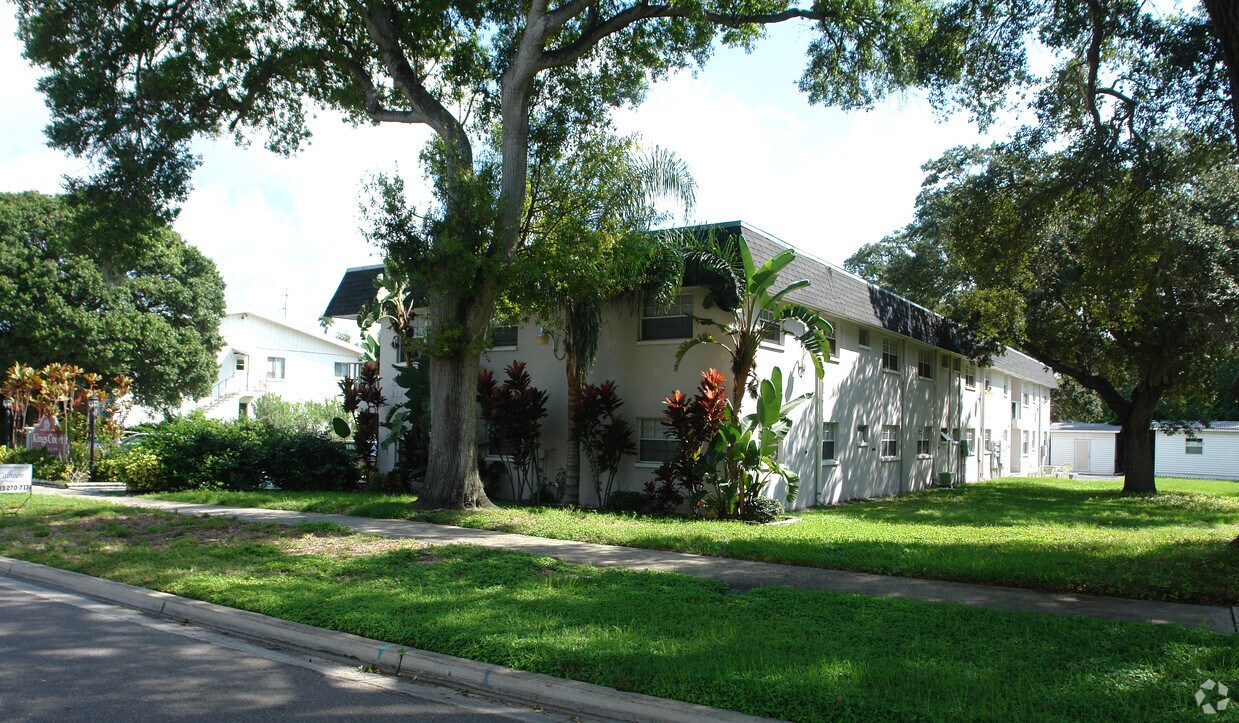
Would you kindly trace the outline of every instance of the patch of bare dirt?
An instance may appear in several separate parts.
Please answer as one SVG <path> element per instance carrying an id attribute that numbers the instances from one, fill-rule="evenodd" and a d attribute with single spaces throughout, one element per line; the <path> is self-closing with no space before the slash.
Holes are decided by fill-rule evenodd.
<path id="1" fill-rule="evenodd" d="M 352 536 L 344 536 L 314 533 L 307 533 L 281 540 L 280 547 L 288 553 L 294 555 L 319 555 L 335 558 L 355 558 L 382 554 L 399 550 L 415 550 L 424 548 L 427 544 L 409 540 L 397 540 Z"/>

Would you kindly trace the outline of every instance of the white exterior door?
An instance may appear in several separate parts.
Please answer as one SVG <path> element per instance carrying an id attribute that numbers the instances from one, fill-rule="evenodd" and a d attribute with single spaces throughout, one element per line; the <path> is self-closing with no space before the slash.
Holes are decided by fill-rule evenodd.
<path id="1" fill-rule="evenodd" d="M 1091 452 L 1091 441 L 1086 439 L 1084 440 L 1075 440 L 1074 446 L 1075 450 L 1073 467 L 1076 472 L 1089 472 L 1091 468 L 1090 450 Z"/>

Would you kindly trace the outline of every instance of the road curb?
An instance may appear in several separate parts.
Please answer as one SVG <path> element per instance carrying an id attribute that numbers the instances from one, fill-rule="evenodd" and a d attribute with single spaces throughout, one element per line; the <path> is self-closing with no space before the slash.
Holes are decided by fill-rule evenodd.
<path id="1" fill-rule="evenodd" d="M 375 665 L 392 674 L 399 661 L 402 675 L 505 699 L 613 720 L 682 722 L 711 721 L 754 721 L 769 720 L 739 713 L 635 693 L 622 692 L 612 688 L 478 662 L 427 651 L 407 648 L 400 662 L 399 645 L 315 627 L 77 573 L 12 558 L 0 557 L 0 574 L 51 586 L 149 613 L 242 636 L 354 659 L 365 665 Z"/>

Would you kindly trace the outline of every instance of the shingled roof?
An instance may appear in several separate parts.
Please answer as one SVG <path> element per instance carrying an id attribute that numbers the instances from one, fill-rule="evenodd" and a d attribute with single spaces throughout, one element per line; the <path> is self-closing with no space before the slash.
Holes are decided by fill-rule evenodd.
<path id="1" fill-rule="evenodd" d="M 712 231 L 719 235 L 743 234 L 756 261 L 760 263 L 789 248 L 797 252 L 795 258 L 780 275 L 784 281 L 807 279 L 811 284 L 792 293 L 789 298 L 817 310 L 826 316 L 886 330 L 953 353 L 962 354 L 959 331 L 953 322 L 903 297 L 875 285 L 837 266 L 821 260 L 740 221 L 698 227 L 693 230 Z M 1057 387 L 1053 373 L 1042 363 L 1009 347 L 1005 353 L 992 361 L 993 368 L 1008 372 L 1018 377 L 1051 387 Z"/>
<path id="2" fill-rule="evenodd" d="M 740 221 L 685 228 L 689 233 L 743 234 L 755 259 L 761 263 L 788 248 L 796 250 L 796 257 L 780 276 L 787 280 L 808 279 L 811 285 L 791 293 L 790 298 L 818 310 L 825 315 L 892 332 L 950 352 L 962 354 L 959 332 L 953 322 L 903 297 L 876 286 L 841 268 L 816 258 Z M 325 312 L 325 316 L 346 318 L 355 317 L 362 304 L 375 296 L 374 278 L 383 270 L 382 264 L 348 268 Z M 1053 375 L 1044 364 L 1009 347 L 1006 352 L 993 360 L 993 367 L 1025 379 L 1051 387 L 1058 387 Z"/>
<path id="3" fill-rule="evenodd" d="M 352 318 L 356 316 L 363 303 L 375 297 L 376 289 L 373 281 L 385 269 L 382 264 L 348 268 L 325 311 L 324 316 L 336 318 Z"/>

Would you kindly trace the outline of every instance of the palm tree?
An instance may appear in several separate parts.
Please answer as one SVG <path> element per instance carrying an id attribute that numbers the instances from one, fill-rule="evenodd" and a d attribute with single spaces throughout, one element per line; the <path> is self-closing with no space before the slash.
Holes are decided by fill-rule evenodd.
<path id="1" fill-rule="evenodd" d="M 577 407 L 586 376 L 595 361 L 602 310 L 608 302 L 625 295 L 643 294 L 659 303 L 670 304 L 683 279 L 683 268 L 679 236 L 648 230 L 669 218 L 658 206 L 663 202 L 675 203 L 687 214 L 695 202 L 695 182 L 686 164 L 673 153 L 657 147 L 646 153 L 638 152 L 635 140 L 602 133 L 580 141 L 575 152 L 554 163 L 542 164 L 532 175 L 528 215 L 529 265 L 514 264 L 516 306 L 531 310 L 556 330 L 563 345 L 569 412 Z M 566 454 L 564 504 L 579 505 L 580 469 L 580 444 L 569 443 Z"/>
<path id="2" fill-rule="evenodd" d="M 735 313 L 733 317 L 723 322 L 698 317 L 698 323 L 719 328 L 719 337 L 708 331 L 683 342 L 677 351 L 675 363 L 676 371 L 689 350 L 701 345 L 719 346 L 729 355 L 732 380 L 731 403 L 733 417 L 738 418 L 745 390 L 757 395 L 756 357 L 763 339 L 784 332 L 786 322 L 795 320 L 805 329 L 793 335 L 810 357 L 818 379 L 824 375 L 824 362 L 831 353 L 829 338 L 833 336 L 833 327 L 813 310 L 801 304 L 787 301 L 790 293 L 810 285 L 808 280 L 798 280 L 775 291 L 778 273 L 794 260 L 795 254 L 791 248 L 780 252 L 760 266 L 756 265 L 743 235 L 737 234 L 719 243 L 712 233 L 688 258 L 688 262 L 702 270 L 703 281 L 722 310 Z"/>

